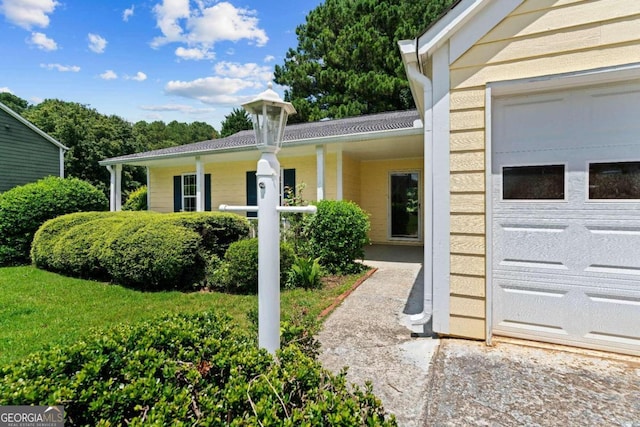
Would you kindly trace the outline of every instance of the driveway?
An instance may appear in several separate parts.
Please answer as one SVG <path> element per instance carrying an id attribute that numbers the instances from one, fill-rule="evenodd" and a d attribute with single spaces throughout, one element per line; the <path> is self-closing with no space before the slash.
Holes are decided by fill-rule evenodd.
<path id="1" fill-rule="evenodd" d="M 399 426 L 615 426 L 640 427 L 640 359 L 597 352 L 579 351 L 563 347 L 543 348 L 500 341 L 490 348 L 482 342 L 466 340 L 433 338 L 428 328 L 418 336 L 409 328 L 409 315 L 421 312 L 423 297 L 420 284 L 422 280 L 422 248 L 374 246 L 367 253 L 366 264 L 379 269 L 349 296 L 326 320 L 318 338 L 322 346 L 320 359 L 326 368 L 336 372 L 348 365 L 348 380 L 362 386 L 369 380 L 388 412 L 396 415 Z"/>

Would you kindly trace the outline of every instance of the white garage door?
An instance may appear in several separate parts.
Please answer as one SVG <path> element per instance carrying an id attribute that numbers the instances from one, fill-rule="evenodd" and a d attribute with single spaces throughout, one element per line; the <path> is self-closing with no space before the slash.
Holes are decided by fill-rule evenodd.
<path id="1" fill-rule="evenodd" d="M 493 333 L 497 334 L 640 355 L 640 83 L 577 89 L 566 91 L 495 99 L 493 113 L 492 191 L 493 215 Z"/>

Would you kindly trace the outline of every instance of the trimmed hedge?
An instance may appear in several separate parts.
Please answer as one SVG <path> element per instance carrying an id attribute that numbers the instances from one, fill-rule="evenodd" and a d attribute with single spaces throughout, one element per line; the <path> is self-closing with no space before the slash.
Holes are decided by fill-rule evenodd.
<path id="1" fill-rule="evenodd" d="M 193 315 L 176 315 L 134 326 L 122 326 L 79 342 L 65 348 L 57 347 L 30 356 L 16 364 L 0 368 L 0 405 L 65 405 L 66 425 L 133 425 L 280 426 L 395 426 L 395 418 L 386 419 L 380 401 L 372 394 L 370 385 L 363 390 L 346 384 L 345 371 L 335 377 L 294 345 L 288 345 L 280 351 L 275 359 L 266 352 L 257 348 L 254 338 L 232 327 L 228 318 L 209 313 Z"/>
<path id="2" fill-rule="evenodd" d="M 237 215 L 221 213 L 187 213 L 163 214 L 147 212 L 79 213 L 62 216 L 45 223 L 35 235 L 31 252 L 33 262 L 37 267 L 77 277 L 112 280 L 121 284 L 148 290 L 169 289 L 185 289 L 197 286 L 203 281 L 208 261 L 224 253 L 231 243 L 248 235 L 249 230 L 248 220 Z"/>
<path id="3" fill-rule="evenodd" d="M 48 220 L 64 214 L 83 211 L 99 211 L 108 209 L 108 200 L 102 192 L 87 182 L 74 178 L 47 177 L 36 182 L 14 188 L 0 195 L 0 265 L 16 265 L 29 263 L 30 248 L 34 234 L 43 223 Z"/>
<path id="4" fill-rule="evenodd" d="M 224 261 L 219 264 L 216 272 L 210 280 L 214 287 L 221 288 L 226 291 L 237 293 L 245 293 L 256 294 L 258 290 L 258 238 L 251 238 L 238 241 L 230 245 L 224 256 Z M 288 273 L 295 260 L 295 254 L 291 246 L 285 242 L 280 242 L 280 280 L 281 286 L 285 284 Z"/>
<path id="5" fill-rule="evenodd" d="M 361 266 L 353 261 L 364 258 L 364 248 L 369 242 L 368 233 L 370 229 L 369 215 L 355 203 L 348 201 L 342 201 L 322 200 L 317 203 L 317 214 L 307 216 L 304 233 L 307 238 L 312 258 L 318 258 L 322 266 L 332 273 L 352 273 L 360 270 Z"/>

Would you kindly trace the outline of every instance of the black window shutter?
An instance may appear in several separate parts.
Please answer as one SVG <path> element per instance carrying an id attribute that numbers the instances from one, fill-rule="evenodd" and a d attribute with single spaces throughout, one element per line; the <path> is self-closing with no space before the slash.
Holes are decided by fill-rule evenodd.
<path id="1" fill-rule="evenodd" d="M 205 211 L 211 211 L 211 179 L 211 174 L 205 174 L 204 184 L 205 194 Z"/>
<path id="2" fill-rule="evenodd" d="M 283 184 L 285 188 L 288 187 L 291 191 L 294 196 L 296 195 L 296 170 L 294 169 L 284 169 L 283 174 Z M 284 198 L 284 193 L 283 196 Z"/>
<path id="3" fill-rule="evenodd" d="M 182 208 L 182 176 L 178 175 L 173 177 L 174 203 L 174 212 L 180 212 Z"/>
<path id="4" fill-rule="evenodd" d="M 246 202 L 248 206 L 257 206 L 257 184 L 256 171 L 246 171 Z M 247 217 L 257 217 L 257 212 L 247 212 Z"/>

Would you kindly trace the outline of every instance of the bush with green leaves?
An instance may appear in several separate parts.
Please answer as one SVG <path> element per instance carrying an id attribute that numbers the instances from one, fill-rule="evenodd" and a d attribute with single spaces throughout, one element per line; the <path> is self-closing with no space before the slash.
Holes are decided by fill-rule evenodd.
<path id="1" fill-rule="evenodd" d="M 258 238 L 251 238 L 238 241 L 230 245 L 224 256 L 224 260 L 218 267 L 217 271 L 209 279 L 212 287 L 235 293 L 248 293 L 253 294 L 257 293 L 258 287 Z M 294 252 L 290 245 L 285 242 L 280 242 L 280 283 L 283 285 L 286 281 L 287 274 L 295 258 Z"/>
<path id="2" fill-rule="evenodd" d="M 122 211 L 144 211 L 148 209 L 147 196 L 148 191 L 146 186 L 141 186 L 135 190 L 130 193 L 127 197 L 125 202 L 122 206 Z"/>
<path id="3" fill-rule="evenodd" d="M 29 263 L 29 257 L 31 245 L 34 234 L 45 221 L 68 213 L 86 211 L 102 211 L 108 209 L 108 201 L 105 195 L 91 184 L 75 178 L 68 178 L 48 177 L 35 182 L 14 188 L 0 195 L 0 265 L 16 265 Z"/>
<path id="4" fill-rule="evenodd" d="M 247 236 L 249 229 L 247 219 L 237 215 L 222 213 L 185 213 L 163 214 L 148 212 L 102 212 L 98 213 L 79 213 L 62 216 L 46 222 L 35 235 L 31 253 L 34 264 L 38 267 L 72 276 L 102 280 L 111 280 L 120 284 L 147 290 L 176 289 L 188 289 L 203 285 L 203 280 L 210 269 L 209 263 L 223 254 L 231 243 Z"/>
<path id="5" fill-rule="evenodd" d="M 210 313 L 192 315 L 175 315 L 133 326 L 123 325 L 106 332 L 96 334 L 67 347 L 56 347 L 30 356 L 18 363 L 0 368 L 0 405 L 65 405 L 66 426 L 97 425 L 160 425 L 252 426 L 261 425 L 302 426 L 396 426 L 394 417 L 387 418 L 380 402 L 372 393 L 370 384 L 363 389 L 347 384 L 345 371 L 335 376 L 322 368 L 319 362 L 303 353 L 296 345 L 287 345 L 274 357 L 257 348 L 254 337 L 232 326 L 229 318 Z"/>
<path id="6" fill-rule="evenodd" d="M 317 203 L 317 214 L 309 215 L 305 224 L 305 234 L 307 238 L 312 258 L 319 258 L 321 264 L 331 273 L 353 273 L 361 270 L 362 266 L 354 261 L 364 257 L 364 248 L 369 242 L 368 233 L 370 229 L 369 215 L 356 204 L 350 201 L 342 201 L 322 200 Z"/>

